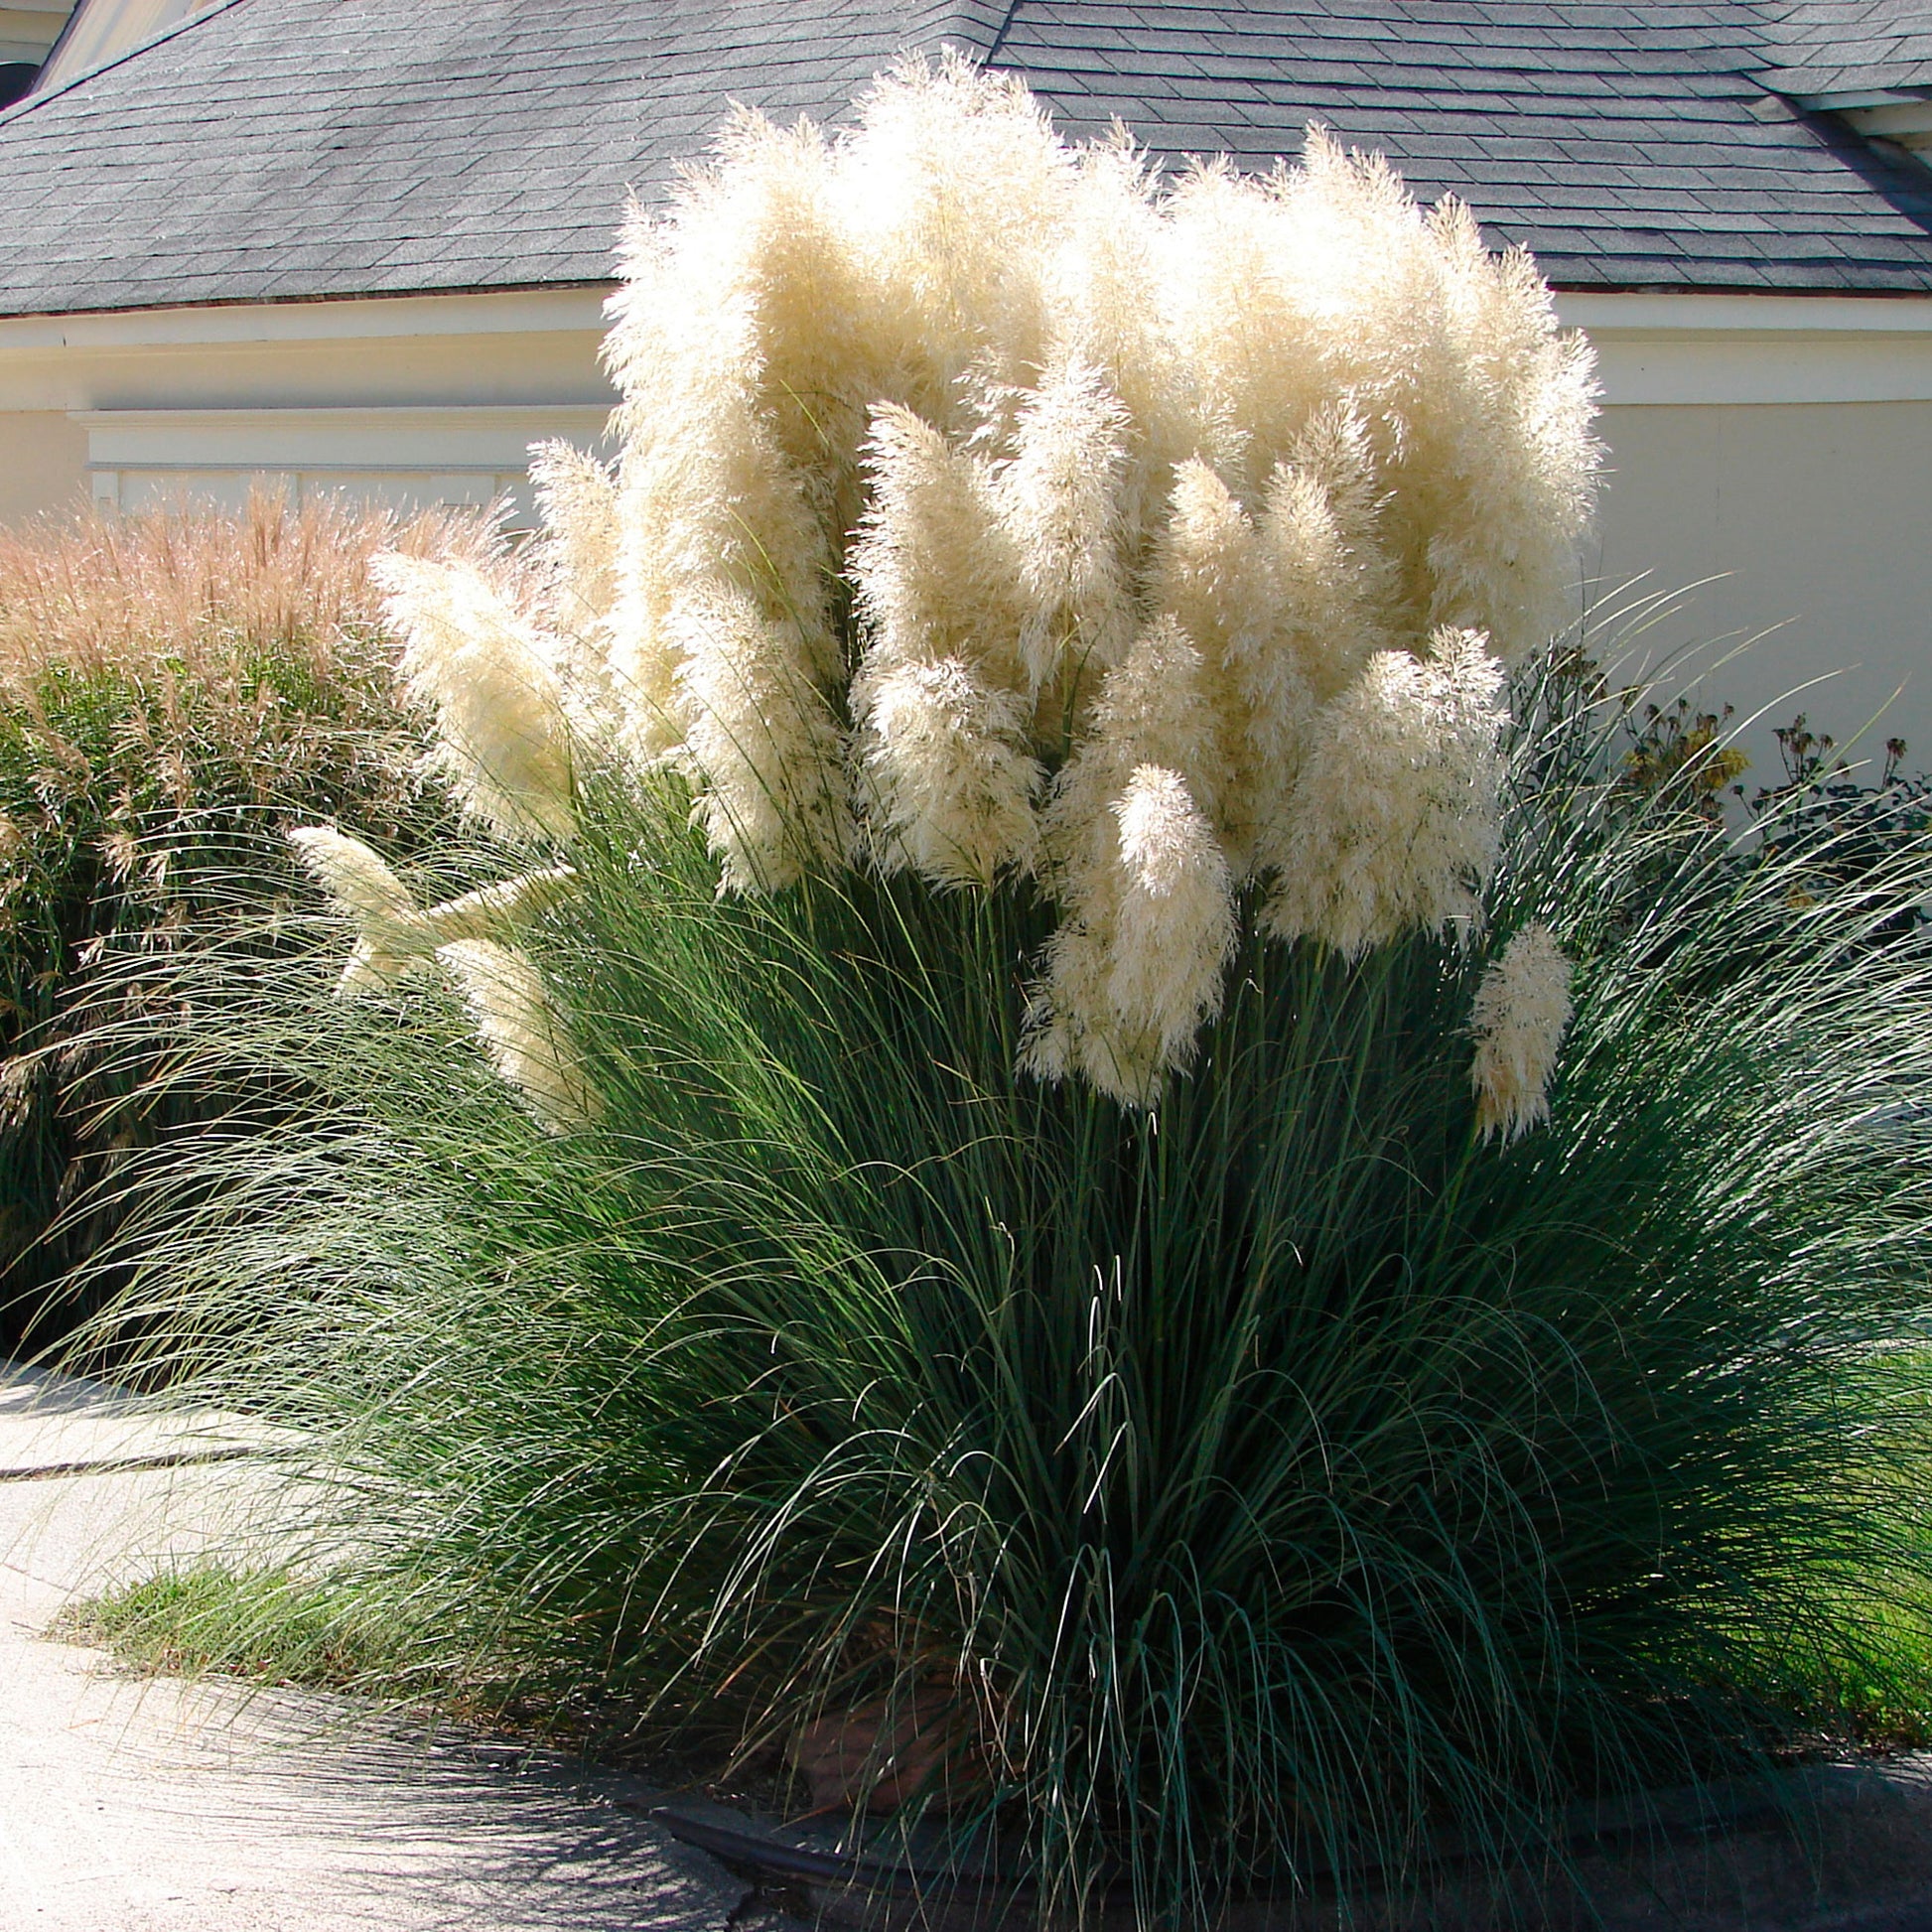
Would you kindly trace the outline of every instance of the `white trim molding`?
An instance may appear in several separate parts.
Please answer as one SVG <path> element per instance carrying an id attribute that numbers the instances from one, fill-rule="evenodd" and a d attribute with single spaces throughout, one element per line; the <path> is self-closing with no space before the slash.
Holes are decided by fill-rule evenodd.
<path id="1" fill-rule="evenodd" d="M 0 411 L 200 408 L 569 404 L 608 407 L 616 398 L 599 362 L 606 293 L 603 288 L 280 303 L 0 319 Z"/>
<path id="2" fill-rule="evenodd" d="M 89 487 L 100 500 L 132 507 L 190 483 L 205 493 L 232 496 L 258 478 L 281 478 L 298 489 L 343 488 L 402 502 L 483 501 L 508 492 L 527 510 L 526 446 L 546 436 L 598 443 L 616 398 L 600 357 L 608 286 L 0 319 L 0 410 L 19 426 L 72 424 L 66 447 L 85 446 L 84 474 L 43 463 L 49 490 Z M 1887 405 L 1932 403 L 1932 298 L 1570 292 L 1558 295 L 1560 319 L 1593 339 L 1613 443 L 1618 410 L 1716 405 Z"/>
<path id="3" fill-rule="evenodd" d="M 255 303 L 195 307 L 0 317 L 0 357 L 13 350 L 114 350 L 514 334 L 603 333 L 605 303 L 616 286 L 585 287 Z"/>
<path id="4" fill-rule="evenodd" d="M 1564 324 L 1585 330 L 1596 348 L 1604 402 L 1609 405 L 1861 403 L 1932 400 L 1932 298 L 1608 293 L 1578 291 L 1559 294 L 1558 309 Z"/>
<path id="5" fill-rule="evenodd" d="M 115 409 L 73 412 L 72 419 L 86 434 L 86 474 L 94 501 L 125 510 L 181 493 L 236 500 L 258 482 L 276 482 L 302 495 L 339 488 L 407 505 L 483 504 L 507 496 L 518 510 L 527 510 L 526 476 L 530 444 L 558 436 L 588 448 L 602 441 L 610 412 L 595 406 L 461 406 L 186 409 Z"/>
<path id="6" fill-rule="evenodd" d="M 549 403 L 589 407 L 614 397 L 598 362 L 608 286 L 0 319 L 0 409 L 87 411 L 161 408 Z M 1876 402 L 1932 399 L 1932 298 L 1567 292 L 1557 298 L 1563 323 L 1586 330 L 1596 345 L 1607 404 Z"/>

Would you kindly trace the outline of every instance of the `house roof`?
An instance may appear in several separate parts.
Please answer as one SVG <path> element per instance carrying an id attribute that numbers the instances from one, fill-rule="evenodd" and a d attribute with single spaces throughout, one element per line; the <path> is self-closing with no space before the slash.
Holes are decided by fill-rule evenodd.
<path id="1" fill-rule="evenodd" d="M 1764 77 L 1778 91 L 1794 98 L 1822 101 L 1888 93 L 1932 91 L 1932 5 L 1925 0 L 1797 0 L 1775 25 L 1770 41 L 1777 57 Z"/>
<path id="2" fill-rule="evenodd" d="M 1224 150 L 1257 167 L 1298 149 L 1309 119 L 1387 153 L 1426 200 L 1450 190 L 1472 203 L 1493 242 L 1526 242 L 1560 287 L 1932 293 L 1932 171 L 1794 101 L 1790 75 L 1838 63 L 1901 73 L 1932 58 L 1932 17 L 1890 0 L 227 0 L 95 73 L 0 115 L 0 196 L 9 234 L 0 258 L 0 315 L 603 282 L 627 188 L 649 193 L 702 145 L 734 96 L 780 116 L 836 117 L 863 82 L 901 51 L 951 43 L 1024 77 L 1072 135 L 1124 119 L 1162 156 Z"/>

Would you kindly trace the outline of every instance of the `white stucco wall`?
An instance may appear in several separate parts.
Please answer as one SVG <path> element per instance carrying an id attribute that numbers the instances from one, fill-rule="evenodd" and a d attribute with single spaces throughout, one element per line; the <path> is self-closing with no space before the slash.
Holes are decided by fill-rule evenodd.
<path id="1" fill-rule="evenodd" d="M 1610 475 L 1579 596 L 1599 606 L 1629 578 L 1669 591 L 1710 579 L 1647 633 L 1652 660 L 1708 640 L 1707 658 L 1759 631 L 1770 634 L 1707 677 L 1709 696 L 1766 714 L 1751 746 L 1763 774 L 1775 764 L 1768 727 L 1799 711 L 1847 738 L 1900 693 L 1870 737 L 1903 734 L 1932 768 L 1932 300 L 1568 294 L 1560 309 L 1598 345 Z M 255 478 L 280 478 L 298 492 L 343 488 L 400 503 L 475 502 L 515 484 L 528 442 L 549 434 L 593 441 L 613 398 L 598 362 L 602 291 L 588 289 L 0 321 L 0 524 L 85 493 L 133 509 L 186 489 L 232 502 Z"/>
<path id="2" fill-rule="evenodd" d="M 1859 734 L 1876 757 L 1889 735 L 1909 740 L 1908 763 L 1932 769 L 1932 304 L 1923 300 L 1569 295 L 1560 303 L 1567 320 L 1586 328 L 1597 345 L 1606 405 L 1601 423 L 1610 451 L 1599 524 L 1587 561 L 1587 595 L 1603 608 L 1632 577 L 1661 592 L 1696 586 L 1652 625 L 1641 646 L 1655 663 L 1692 649 L 1691 663 L 1706 662 L 1705 698 L 1762 716 L 1746 738 L 1757 783 L 1778 774 L 1772 727 L 1801 713 L 1845 742 Z"/>
<path id="3" fill-rule="evenodd" d="M 1599 598 L 1608 599 L 1622 578 L 1647 571 L 1647 585 L 1672 589 L 1704 582 L 1655 625 L 1646 642 L 1655 655 L 1702 641 L 1705 661 L 1741 642 L 1748 647 L 1704 677 L 1709 697 L 1766 713 L 1749 740 L 1761 776 L 1776 767 L 1769 728 L 1799 713 L 1844 741 L 1864 729 L 1869 748 L 1902 734 L 1913 764 L 1932 769 L 1932 400 L 1886 402 L 1611 406 L 1603 423 L 1612 454 L 1591 565 Z"/>
<path id="4" fill-rule="evenodd" d="M 11 527 L 83 498 L 87 490 L 86 471 L 87 438 L 85 430 L 63 409 L 8 410 L 0 404 L 0 527 Z"/>

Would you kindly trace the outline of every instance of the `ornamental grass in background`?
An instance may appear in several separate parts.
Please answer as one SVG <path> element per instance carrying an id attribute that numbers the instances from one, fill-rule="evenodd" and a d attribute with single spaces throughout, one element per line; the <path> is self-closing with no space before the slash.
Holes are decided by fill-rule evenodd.
<path id="1" fill-rule="evenodd" d="M 417 778 L 424 738 L 394 695 L 394 642 L 383 626 L 368 560 L 401 544 L 444 551 L 462 535 L 446 518 L 406 527 L 390 516 L 315 505 L 301 511 L 263 495 L 238 516 L 186 510 L 120 519 L 98 513 L 0 536 L 0 1349 L 53 1340 L 80 1310 L 59 1287 L 115 1226 L 113 1206 L 96 1192 L 132 1149 L 207 1113 L 207 1100 L 149 1091 L 128 1064 L 110 1074 L 84 1037 L 108 1004 L 140 1011 L 167 993 L 159 978 L 110 968 L 121 953 L 155 961 L 183 943 L 216 907 L 263 906 L 290 894 L 296 872 L 280 834 L 319 812 L 347 811 L 385 849 L 414 850 L 454 829 L 447 801 Z"/>
<path id="2" fill-rule="evenodd" d="M 736 119 L 663 215 L 632 223 L 609 355 L 623 388 L 616 469 L 555 449 L 536 468 L 545 530 L 517 556 L 384 563 L 404 666 L 476 844 L 431 868 L 390 867 L 346 825 L 303 828 L 296 850 L 336 900 L 325 950 L 245 977 L 208 952 L 182 962 L 197 1023 L 178 1079 L 308 1095 L 267 1162 L 212 1138 L 146 1165 L 160 1247 L 120 1310 L 195 1397 L 248 1403 L 311 1436 L 290 1471 L 309 1546 L 201 1621 L 196 1655 L 241 1654 L 325 1601 L 387 1633 L 361 1682 L 518 1708 L 872 1810 L 934 1815 L 1036 1880 L 1042 1919 L 1122 1903 L 1142 1925 L 1195 1923 L 1244 1889 L 1416 1868 L 1449 1836 L 1493 1865 L 1543 1845 L 1564 1802 L 1739 1766 L 1921 1708 L 1923 1354 L 1912 1338 L 1932 1244 L 1922 1185 L 1932 960 L 1893 914 L 1925 890 L 1922 840 L 1845 884 L 1742 853 L 1710 813 L 1626 781 L 1614 708 L 1551 650 L 1592 489 L 1589 364 L 1525 258 L 1486 256 L 1464 210 L 1419 211 L 1385 168 L 1314 138 L 1303 166 L 1257 180 L 1211 165 L 1160 182 L 1126 144 L 1066 147 L 1019 87 L 951 65 L 881 81 L 846 136 Z"/>

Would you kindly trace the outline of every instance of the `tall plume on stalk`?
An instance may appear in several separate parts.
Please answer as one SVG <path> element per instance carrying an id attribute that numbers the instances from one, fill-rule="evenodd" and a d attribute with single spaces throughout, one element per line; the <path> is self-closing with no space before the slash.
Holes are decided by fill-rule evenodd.
<path id="1" fill-rule="evenodd" d="M 1548 1090 L 1573 1013 L 1570 991 L 1572 964 L 1547 926 L 1536 922 L 1519 930 L 1485 971 L 1477 987 L 1471 1011 L 1471 1031 L 1476 1041 L 1471 1070 L 1477 1128 L 1484 1139 L 1516 1140 L 1550 1115 Z"/>
<path id="2" fill-rule="evenodd" d="M 1209 161 L 1165 181 L 1123 140 L 1063 143 L 1022 85 L 955 60 L 908 65 L 875 82 L 848 131 L 779 127 L 741 109 L 659 211 L 630 216 L 605 356 L 622 392 L 611 470 L 548 448 L 538 464 L 542 535 L 522 612 L 472 577 L 396 576 L 413 676 L 451 736 L 446 767 L 475 808 L 515 834 L 569 844 L 574 776 L 604 764 L 682 771 L 730 892 L 770 892 L 851 864 L 917 873 L 938 889 L 990 891 L 1026 875 L 1062 915 L 1036 971 L 1025 1055 L 1043 1077 L 1077 1074 L 1138 1105 L 1189 1058 L 1250 905 L 1269 934 L 1350 953 L 1472 914 L 1494 860 L 1502 671 L 1562 625 L 1595 481 L 1592 363 L 1524 254 L 1489 255 L 1459 205 L 1418 208 L 1388 167 L 1311 131 L 1303 162 L 1257 178 Z M 522 665 L 534 688 L 518 700 L 496 688 Z"/>

